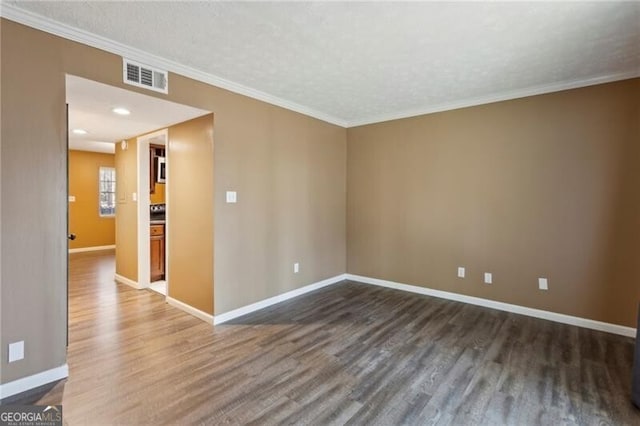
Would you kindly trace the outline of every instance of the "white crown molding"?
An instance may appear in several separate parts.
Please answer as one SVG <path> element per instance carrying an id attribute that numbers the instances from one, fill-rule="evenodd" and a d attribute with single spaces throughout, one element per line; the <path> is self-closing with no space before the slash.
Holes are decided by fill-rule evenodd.
<path id="1" fill-rule="evenodd" d="M 618 81 L 640 77 L 640 69 L 632 72 L 621 73 L 585 79 L 575 80 L 497 93 L 485 96 L 452 102 L 429 107 L 415 109 L 398 113 L 384 114 L 351 121 L 347 121 L 346 126 L 348 128 L 419 116 L 429 114 L 476 106 L 539 95 Z"/>
<path id="2" fill-rule="evenodd" d="M 421 108 L 395 113 L 378 115 L 352 120 L 343 119 L 269 94 L 184 65 L 146 52 L 93 33 L 60 23 L 44 16 L 10 5 L 0 3 L 0 17 L 74 41 L 175 73 L 224 89 L 346 128 L 354 127 L 469 107 L 572 89 L 640 77 L 640 70 L 629 72 L 562 82 L 503 92 Z"/>
<path id="3" fill-rule="evenodd" d="M 636 329 L 629 327 L 578 317 L 547 311 L 470 296 L 411 285 L 369 277 L 350 274 L 346 274 L 346 279 L 351 281 L 374 285 L 414 293 L 455 301 L 513 313 L 551 321 L 629 337 L 636 337 Z"/>
<path id="4" fill-rule="evenodd" d="M 317 290 L 321 288 L 341 282 L 346 279 L 346 274 L 341 274 L 294 290 L 248 305 L 227 312 L 219 315 L 215 315 L 213 325 L 218 325 L 236 318 L 284 301 L 288 300 L 306 293 Z"/>
<path id="5" fill-rule="evenodd" d="M 6 383 L 0 385 L 0 400 L 12 396 L 34 389 L 39 387 L 68 377 L 69 373 L 69 369 L 67 364 L 29 376 L 25 377 Z"/>
<path id="6" fill-rule="evenodd" d="M 239 94 L 334 124 L 346 128 L 346 121 L 322 112 L 225 79 L 146 52 L 142 50 L 120 43 L 99 35 L 64 24 L 38 14 L 8 4 L 0 3 L 0 16 L 4 18 L 42 31 L 125 57 L 129 59 L 191 78 Z"/>

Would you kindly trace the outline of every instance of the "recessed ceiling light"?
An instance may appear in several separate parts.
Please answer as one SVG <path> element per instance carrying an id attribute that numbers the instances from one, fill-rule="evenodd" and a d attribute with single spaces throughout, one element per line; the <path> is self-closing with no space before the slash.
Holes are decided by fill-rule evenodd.
<path id="1" fill-rule="evenodd" d="M 75 134 L 80 135 L 84 135 L 88 133 L 86 130 L 82 129 L 74 129 L 71 131 Z"/>
<path id="2" fill-rule="evenodd" d="M 112 112 L 119 115 L 130 115 L 130 111 L 128 109 L 121 107 L 117 107 L 112 109 Z"/>

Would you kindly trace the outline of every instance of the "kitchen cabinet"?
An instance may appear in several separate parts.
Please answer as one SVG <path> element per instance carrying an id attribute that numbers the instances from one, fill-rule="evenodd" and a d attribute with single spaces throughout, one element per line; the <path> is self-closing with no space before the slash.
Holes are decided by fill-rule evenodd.
<path id="1" fill-rule="evenodd" d="M 165 224 L 159 224 L 157 225 L 151 225 L 150 230 L 150 243 L 151 275 L 151 282 L 165 279 Z"/>

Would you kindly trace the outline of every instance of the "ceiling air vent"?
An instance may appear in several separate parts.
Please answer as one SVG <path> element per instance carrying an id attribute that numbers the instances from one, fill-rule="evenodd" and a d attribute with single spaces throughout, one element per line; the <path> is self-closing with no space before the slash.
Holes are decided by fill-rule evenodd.
<path id="1" fill-rule="evenodd" d="M 168 72 L 161 70 L 142 64 L 123 58 L 123 77 L 124 83 L 130 84 L 135 86 L 147 88 L 156 91 L 167 94 L 168 92 Z"/>

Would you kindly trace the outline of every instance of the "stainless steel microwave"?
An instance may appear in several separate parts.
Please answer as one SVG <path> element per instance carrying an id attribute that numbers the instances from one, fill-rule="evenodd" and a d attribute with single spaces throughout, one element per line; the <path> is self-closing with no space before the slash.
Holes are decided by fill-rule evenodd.
<path id="1" fill-rule="evenodd" d="M 156 177 L 157 175 L 157 183 L 165 183 L 166 181 L 166 164 L 165 157 L 157 157 L 157 169 L 156 167 L 157 172 Z"/>

